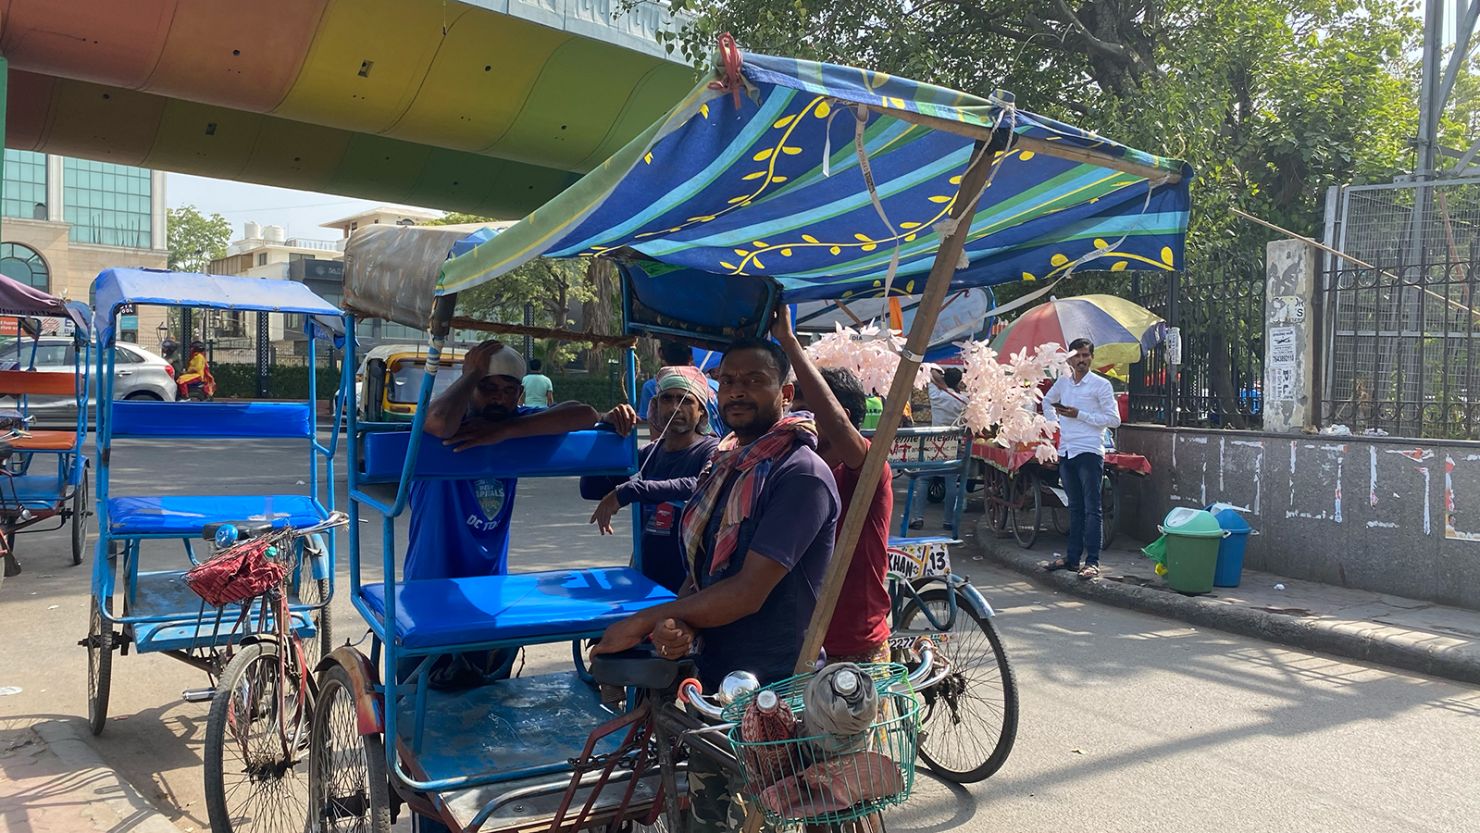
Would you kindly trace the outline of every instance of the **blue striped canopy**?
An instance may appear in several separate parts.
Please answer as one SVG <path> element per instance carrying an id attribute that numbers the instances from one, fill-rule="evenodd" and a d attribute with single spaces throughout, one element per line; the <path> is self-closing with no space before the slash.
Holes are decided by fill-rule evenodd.
<path id="1" fill-rule="evenodd" d="M 954 273 L 953 288 L 1053 279 L 1075 269 L 1179 269 L 1188 217 L 1190 167 L 1179 161 L 1139 152 L 1087 131 L 1017 109 L 1006 93 L 987 99 L 871 71 L 762 55 L 744 55 L 739 99 L 702 81 L 660 121 L 572 187 L 513 227 L 443 264 L 436 294 L 456 293 L 506 273 L 533 258 L 613 254 L 644 262 L 647 274 L 667 274 L 681 293 L 685 272 L 773 278 L 787 301 L 883 295 L 892 257 L 899 259 L 889 292 L 906 296 L 921 293 L 976 140 L 994 128 L 1011 131 L 1013 142 L 997 155 L 995 172 L 971 219 L 965 266 Z M 876 187 L 870 192 L 865 164 Z"/>

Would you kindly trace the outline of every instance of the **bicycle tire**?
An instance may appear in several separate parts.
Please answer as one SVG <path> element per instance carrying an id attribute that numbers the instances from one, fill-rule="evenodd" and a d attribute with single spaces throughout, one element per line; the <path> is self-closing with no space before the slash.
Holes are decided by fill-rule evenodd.
<path id="1" fill-rule="evenodd" d="M 309 730 L 308 691 L 289 662 L 286 675 L 280 674 L 279 657 L 282 647 L 277 642 L 264 640 L 241 646 L 222 673 L 208 715 L 203 752 L 205 797 L 212 833 L 302 833 L 308 816 L 307 769 L 300 765 Z M 278 686 L 285 682 L 296 690 L 289 707 L 294 717 L 278 713 Z M 295 725 L 284 728 L 295 747 L 284 753 L 278 727 L 290 718 Z M 227 764 L 228 751 L 241 753 L 240 761 Z M 228 785 L 229 776 L 243 775 L 245 780 Z M 247 791 L 244 800 L 238 795 L 244 785 Z"/>
<path id="2" fill-rule="evenodd" d="M 1009 485 L 1006 476 L 995 469 L 989 469 L 985 474 L 983 498 L 988 526 L 995 533 L 1004 532 L 1008 528 L 1010 509 L 1008 505 L 1009 495 Z"/>
<path id="3" fill-rule="evenodd" d="M 319 677 L 318 695 L 313 713 L 309 761 L 309 833 L 327 833 L 350 830 L 366 833 L 390 833 L 390 797 L 383 740 L 379 734 L 362 735 L 359 731 L 355 698 L 348 674 L 340 664 L 334 662 Z"/>
<path id="4" fill-rule="evenodd" d="M 82 564 L 86 537 L 86 524 L 89 489 L 88 479 L 84 468 L 84 475 L 72 499 L 72 509 L 70 537 L 72 562 L 74 566 Z"/>
<path id="5" fill-rule="evenodd" d="M 88 660 L 88 720 L 91 733 L 96 737 L 105 729 L 111 686 L 111 670 L 113 654 L 113 632 L 111 623 L 104 620 L 102 614 L 103 608 L 95 595 L 90 606 L 89 632 L 86 643 Z M 111 613 L 111 598 L 106 602 L 106 609 Z"/>
<path id="6" fill-rule="evenodd" d="M 1041 488 L 1036 475 L 1029 472 L 1020 472 L 1017 476 L 1012 478 L 1009 490 L 1011 507 L 1010 516 L 1010 523 L 1014 536 L 1022 548 L 1031 549 L 1035 544 L 1042 522 L 1043 505 Z"/>
<path id="7" fill-rule="evenodd" d="M 910 599 L 900 615 L 898 629 L 912 633 L 933 631 L 923 613 L 926 604 L 939 622 L 949 615 L 949 592 L 957 595 L 957 614 L 950 634 L 961 634 L 963 638 L 941 639 L 936 646 L 952 663 L 953 673 L 922 693 L 925 705 L 919 754 L 929 767 L 945 779 L 960 784 L 976 783 L 996 773 L 1006 761 L 1015 743 L 1019 712 L 1016 678 L 1000 637 L 990 619 L 979 616 L 959 591 L 935 586 Z M 1001 690 L 1001 707 L 980 716 L 971 707 L 970 691 L 984 685 Z M 995 727 L 997 735 L 979 750 L 961 755 L 962 760 L 951 760 L 950 751 L 978 738 Z M 987 646 L 976 645 L 967 634 L 983 634 Z M 915 616 L 922 616 L 923 627 L 911 628 Z M 990 666 L 974 662 L 984 655 L 991 658 Z M 995 670 L 995 680 L 974 675 Z"/>
<path id="8" fill-rule="evenodd" d="M 315 625 L 316 635 L 314 639 L 303 643 L 307 666 L 311 669 L 317 666 L 318 662 L 333 650 L 332 621 L 330 606 L 326 604 L 311 613 Z M 330 588 L 328 579 L 309 579 L 300 583 L 298 602 L 305 604 L 313 604 L 329 599 Z M 313 587 L 312 593 L 305 593 L 304 589 Z"/>

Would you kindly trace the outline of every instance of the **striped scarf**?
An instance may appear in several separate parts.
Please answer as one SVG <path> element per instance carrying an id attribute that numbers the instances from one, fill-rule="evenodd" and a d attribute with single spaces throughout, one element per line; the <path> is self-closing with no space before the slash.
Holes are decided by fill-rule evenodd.
<path id="1" fill-rule="evenodd" d="M 817 445 L 816 425 L 810 413 L 796 412 L 781 419 L 762 437 L 749 445 L 741 446 L 733 432 L 721 440 L 706 470 L 699 479 L 694 498 L 689 501 L 682 520 L 682 537 L 690 573 L 697 583 L 705 535 L 726 483 L 732 474 L 739 472 L 740 476 L 729 493 L 710 557 L 708 574 L 712 575 L 724 569 L 737 547 L 741 522 L 748 518 L 773 466 L 800 445 L 815 449 Z"/>

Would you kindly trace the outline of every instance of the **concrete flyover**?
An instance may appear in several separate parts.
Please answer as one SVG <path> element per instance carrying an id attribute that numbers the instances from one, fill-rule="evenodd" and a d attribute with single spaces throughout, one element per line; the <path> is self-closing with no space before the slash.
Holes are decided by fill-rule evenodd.
<path id="1" fill-rule="evenodd" d="M 653 36 L 672 21 L 657 3 L 619 14 L 620 0 L 229 0 L 0 0 L 0 52 L 9 63 L 5 146 L 186 173 L 507 217 L 519 216 L 541 204 L 601 162 L 669 108 L 695 82 L 693 69 L 668 57 Z"/>

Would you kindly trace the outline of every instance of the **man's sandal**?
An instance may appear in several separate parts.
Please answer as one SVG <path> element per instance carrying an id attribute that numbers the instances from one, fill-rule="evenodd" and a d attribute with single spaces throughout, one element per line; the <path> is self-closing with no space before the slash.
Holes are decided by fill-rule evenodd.
<path id="1" fill-rule="evenodd" d="M 1041 563 L 1041 568 L 1048 572 L 1052 572 L 1062 570 L 1077 570 L 1077 565 L 1069 565 L 1064 558 L 1058 558 L 1051 561 Z"/>
<path id="2" fill-rule="evenodd" d="M 1086 565 L 1078 571 L 1078 577 L 1081 579 L 1090 579 L 1099 577 L 1100 573 L 1098 566 L 1092 565 Z"/>

